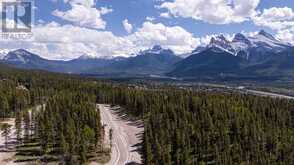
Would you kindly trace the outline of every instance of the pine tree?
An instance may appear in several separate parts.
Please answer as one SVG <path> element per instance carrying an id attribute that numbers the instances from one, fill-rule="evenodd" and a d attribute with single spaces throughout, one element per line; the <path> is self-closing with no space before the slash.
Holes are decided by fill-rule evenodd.
<path id="1" fill-rule="evenodd" d="M 9 113 L 8 111 L 9 107 L 8 101 L 7 98 L 0 93 L 0 117 L 3 118 L 8 117 Z"/>
<path id="2" fill-rule="evenodd" d="M 6 123 L 4 123 L 1 127 L 1 131 L 2 131 L 1 135 L 5 138 L 5 146 L 7 149 L 8 143 L 8 139 L 11 132 L 11 125 L 10 125 Z"/>

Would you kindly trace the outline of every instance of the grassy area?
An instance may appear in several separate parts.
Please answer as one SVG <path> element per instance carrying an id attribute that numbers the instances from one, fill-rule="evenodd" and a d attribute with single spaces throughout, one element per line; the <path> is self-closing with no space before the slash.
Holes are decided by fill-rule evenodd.
<path id="1" fill-rule="evenodd" d="M 57 165 L 61 162 L 58 161 L 60 157 L 60 155 L 55 155 L 57 154 L 53 152 L 45 156 L 42 156 L 40 144 L 35 142 L 29 142 L 16 146 L 16 152 L 17 152 L 14 158 L 15 162 L 24 162 L 31 163 L 35 165 L 41 164 L 41 159 L 43 163 L 45 160 L 46 162 L 46 164 L 49 165 Z M 92 162 L 97 162 L 102 164 L 107 163 L 110 159 L 110 154 L 111 150 L 109 149 L 103 152 L 99 153 L 95 153 L 86 156 L 90 157 L 89 161 Z"/>

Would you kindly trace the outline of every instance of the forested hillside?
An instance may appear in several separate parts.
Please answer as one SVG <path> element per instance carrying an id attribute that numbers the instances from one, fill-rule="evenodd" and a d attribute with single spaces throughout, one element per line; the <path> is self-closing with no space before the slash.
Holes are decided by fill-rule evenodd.
<path id="1" fill-rule="evenodd" d="M 118 88 L 111 91 L 106 91 L 108 98 L 105 97 L 105 93 L 100 90 L 98 94 L 102 102 L 108 102 L 123 105 L 134 115 L 141 115 L 145 119 L 144 152 L 145 164 L 152 164 L 156 165 L 161 164 L 204 164 L 208 163 L 215 164 L 290 164 L 294 164 L 294 109 L 294 102 L 290 100 L 278 99 L 237 94 L 229 94 L 213 93 L 194 91 L 187 91 L 174 89 L 156 90 L 142 90 Z"/>
<path id="2" fill-rule="evenodd" d="M 100 82 L 90 79 L 84 79 L 72 76 L 34 71 L 27 72 L 18 70 L 4 68 L 0 72 L 0 79 L 1 117 L 14 116 L 18 110 L 24 110 L 35 105 L 46 104 L 36 116 L 35 134 L 42 147 L 41 154 L 45 155 L 55 151 L 61 155 L 61 160 L 85 162 L 92 154 L 101 150 L 99 138 L 103 135 L 102 127 L 99 123 L 100 118 L 95 108 L 94 102 L 120 105 L 131 115 L 143 119 L 145 127 L 144 142 L 142 150 L 145 164 L 157 165 L 224 164 L 259 164 L 263 165 L 272 164 L 279 164 L 292 165 L 294 161 L 294 102 L 290 100 L 276 99 L 233 93 L 221 93 L 201 91 L 195 89 L 187 90 L 178 89 L 174 87 L 152 88 L 136 88 L 125 85 Z"/>
<path id="3" fill-rule="evenodd" d="M 96 110 L 94 97 L 79 93 L 77 94 L 69 92 L 63 92 L 49 99 L 44 110 L 37 119 L 37 124 L 34 128 L 38 135 L 43 155 L 44 154 L 55 152 L 61 154 L 65 160 L 71 164 L 78 164 L 78 162 L 85 163 L 89 157 L 95 157 L 94 153 L 103 151 L 103 142 L 102 138 L 104 133 L 100 121 L 100 116 L 99 111 Z"/>
<path id="4" fill-rule="evenodd" d="M 83 164 L 89 161 L 94 161 L 109 156 L 109 148 L 104 148 L 103 143 L 104 135 L 103 126 L 101 126 L 99 109 L 96 108 L 96 99 L 95 95 L 83 93 L 79 89 L 79 85 L 83 85 L 82 81 L 74 77 L 37 71 L 26 72 L 9 68 L 5 66 L 0 72 L 1 81 L 0 84 L 0 118 L 15 117 L 15 122 L 17 142 L 17 161 L 23 162 L 39 160 L 42 162 L 56 162 L 60 161 L 69 164 Z"/>

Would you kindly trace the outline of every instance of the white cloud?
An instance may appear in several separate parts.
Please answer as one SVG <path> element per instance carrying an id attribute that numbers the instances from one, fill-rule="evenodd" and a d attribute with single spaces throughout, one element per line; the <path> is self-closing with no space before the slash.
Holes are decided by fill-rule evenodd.
<path id="1" fill-rule="evenodd" d="M 281 40 L 289 43 L 294 44 L 294 27 L 287 29 L 278 31 L 276 35 L 277 38 Z"/>
<path id="2" fill-rule="evenodd" d="M 33 38 L 26 41 L 16 41 L 0 40 L 0 49 L 8 49 L 12 50 L 20 48 L 24 48 L 45 58 L 52 59 L 71 59 L 79 57 L 80 55 L 87 54 L 93 56 L 100 57 L 129 56 L 132 54 L 151 47 L 158 44 L 165 48 L 169 48 L 179 54 L 189 52 L 195 48 L 200 43 L 199 39 L 195 38 L 192 33 L 187 32 L 186 30 L 178 26 L 169 27 L 160 23 L 156 24 L 150 22 L 146 22 L 137 30 L 133 33 L 123 37 L 117 36 L 108 31 L 99 31 L 92 29 L 71 25 L 61 25 L 55 22 L 45 24 L 39 24 L 33 28 Z M 78 34 L 80 35 L 73 35 Z"/>
<path id="3" fill-rule="evenodd" d="M 189 52 L 195 48 L 196 46 L 200 44 L 199 39 L 194 38 L 193 34 L 189 32 L 186 31 L 186 30 L 179 26 L 174 26 L 170 27 L 166 26 L 163 24 L 159 23 L 157 24 L 149 22 L 145 22 L 140 29 L 139 29 L 134 33 L 126 37 L 129 41 L 130 41 L 140 49 L 144 49 L 152 47 L 154 45 L 160 45 L 165 48 L 168 48 L 174 51 L 175 53 L 180 54 Z"/>
<path id="4" fill-rule="evenodd" d="M 92 55 L 97 57 L 108 56 L 125 55 L 127 51 L 125 50 L 131 50 L 132 46 L 132 43 L 125 39 L 121 37 L 115 36 L 113 33 L 105 31 L 99 31 L 92 29 L 84 28 L 76 26 L 70 25 L 66 25 L 62 26 L 54 22 L 44 25 L 39 25 L 33 28 L 33 38 L 26 41 L 18 41 L 6 40 L 2 39 L 0 43 L 0 49 L 7 48 L 11 50 L 21 48 L 23 48 L 38 54 L 44 58 L 53 59 L 70 59 L 75 58 L 81 55 L 86 54 Z"/>
<path id="5" fill-rule="evenodd" d="M 93 7 L 95 4 L 96 0 L 64 0 L 65 3 L 76 4 L 82 5 L 86 7 Z"/>
<path id="6" fill-rule="evenodd" d="M 234 37 L 234 34 L 230 34 L 226 33 L 227 34 L 220 33 L 218 34 L 214 34 L 206 35 L 200 38 L 200 42 L 202 46 L 205 46 L 209 44 L 212 38 L 212 37 L 216 37 L 222 35 L 227 39 L 227 40 L 232 41 Z"/>
<path id="7" fill-rule="evenodd" d="M 277 32 L 276 34 L 276 38 L 283 41 L 294 44 L 294 12 L 292 8 L 286 7 L 280 8 L 274 7 L 268 9 L 264 9 L 263 12 L 260 13 L 254 17 L 252 19 L 255 24 L 255 25 L 269 28 Z"/>
<path id="8" fill-rule="evenodd" d="M 256 15 L 256 9 L 260 1 L 261 0 L 175 0 L 171 2 L 163 2 L 158 8 L 162 9 L 166 9 L 170 15 L 177 17 L 191 18 L 197 20 L 199 20 L 213 24 L 218 24 L 239 23 L 245 21 Z M 167 14 L 162 14 L 165 15 Z"/>
<path id="9" fill-rule="evenodd" d="M 71 5 L 71 9 L 64 11 L 56 10 L 52 12 L 53 15 L 61 18 L 62 19 L 72 22 L 76 25 L 83 27 L 93 28 L 98 29 L 105 29 L 106 25 L 106 23 L 102 18 L 102 16 L 111 12 L 113 10 L 105 7 L 98 9 L 94 7 L 95 3 L 94 0 L 71 0 L 69 1 L 65 1 L 65 2 L 70 4 Z"/>
<path id="10" fill-rule="evenodd" d="M 151 22 L 155 20 L 155 19 L 156 18 L 147 16 L 146 19 L 147 21 Z"/>
<path id="11" fill-rule="evenodd" d="M 164 13 L 160 13 L 160 17 L 167 18 L 171 18 L 171 17 L 170 13 L 166 12 L 162 12 Z"/>
<path id="12" fill-rule="evenodd" d="M 270 28 L 274 30 L 280 30 L 289 28 L 294 26 L 294 13 L 292 9 L 287 7 L 282 8 L 272 7 L 274 8 L 264 9 L 263 12 L 253 18 L 254 23 L 258 26 L 261 26 Z"/>
<path id="13" fill-rule="evenodd" d="M 132 23 L 131 25 L 128 20 L 129 19 L 125 19 L 125 21 L 124 19 L 122 23 L 123 25 L 125 30 L 129 33 L 131 33 L 133 29 Z"/>
<path id="14" fill-rule="evenodd" d="M 113 9 L 105 7 L 101 7 L 100 11 L 101 15 L 103 15 L 113 12 Z"/>

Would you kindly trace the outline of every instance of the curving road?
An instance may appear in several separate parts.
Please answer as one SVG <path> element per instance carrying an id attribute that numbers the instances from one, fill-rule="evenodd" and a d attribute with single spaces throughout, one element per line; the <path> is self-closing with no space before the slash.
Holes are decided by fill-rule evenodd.
<path id="1" fill-rule="evenodd" d="M 137 122 L 126 120 L 128 119 L 122 119 L 125 117 L 119 115 L 108 105 L 99 104 L 98 106 L 100 110 L 102 123 L 106 125 L 106 136 L 109 138 L 109 130 L 112 129 L 112 139 L 111 160 L 105 165 L 115 165 L 138 164 L 142 164 L 141 155 L 137 152 L 138 147 L 137 146 L 141 141 L 141 136 L 143 132 L 143 128 L 141 124 L 135 123 Z M 110 144 L 109 139 L 106 143 Z"/>

